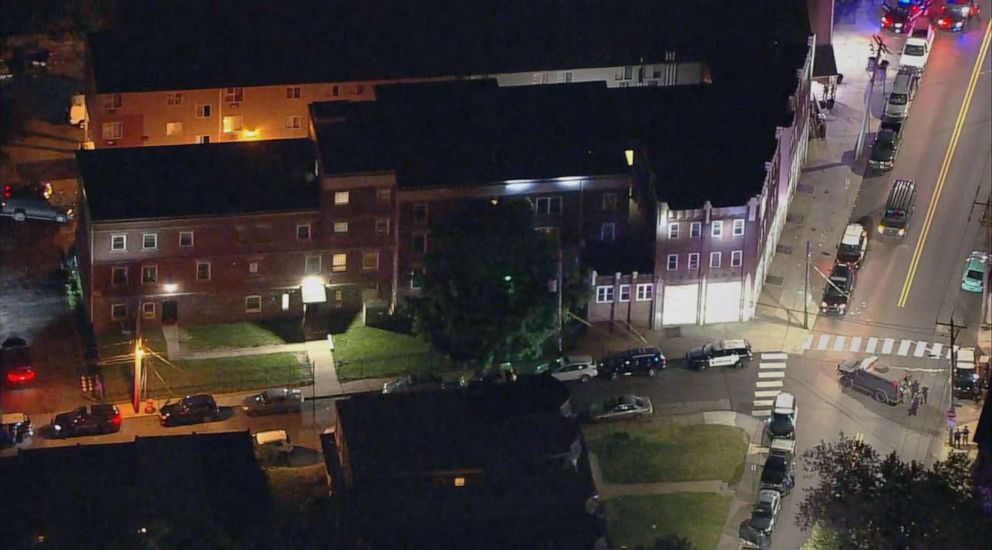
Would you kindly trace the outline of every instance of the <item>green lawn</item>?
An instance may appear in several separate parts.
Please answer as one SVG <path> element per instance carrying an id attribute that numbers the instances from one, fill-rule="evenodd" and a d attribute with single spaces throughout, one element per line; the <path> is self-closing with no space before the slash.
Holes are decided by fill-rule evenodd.
<path id="1" fill-rule="evenodd" d="M 590 451 L 596 455 L 605 481 L 609 483 L 632 483 L 707 480 L 719 479 L 732 483 L 740 478 L 748 445 L 748 435 L 739 428 L 721 425 L 694 425 L 688 426 L 657 423 L 634 422 L 585 426 L 585 433 Z"/>
<path id="2" fill-rule="evenodd" d="M 279 345 L 292 342 L 302 341 L 302 334 L 299 328 L 299 320 L 263 323 L 241 322 L 225 324 L 191 325 L 181 327 L 186 334 L 186 338 L 181 341 L 183 352 L 190 353 L 227 348 L 242 348 L 269 345 Z"/>
<path id="3" fill-rule="evenodd" d="M 105 360 L 123 355 L 133 355 L 134 333 L 125 334 L 118 330 L 112 330 L 97 336 L 97 343 L 101 360 Z M 142 331 L 142 345 L 161 354 L 166 354 L 166 343 L 161 328 L 153 328 Z"/>
<path id="4" fill-rule="evenodd" d="M 605 500 L 608 531 L 616 548 L 653 547 L 655 539 L 671 533 L 686 538 L 701 550 L 716 550 L 732 499 L 711 493 L 673 493 L 653 495 L 616 497 Z"/>
<path id="5" fill-rule="evenodd" d="M 150 397 L 161 397 L 176 396 L 199 392 L 222 393 L 282 386 L 295 386 L 309 384 L 312 378 L 309 366 L 305 363 L 305 353 L 280 353 L 197 360 L 183 360 L 171 361 L 172 365 L 155 358 L 148 361 L 149 368 L 146 389 Z M 102 367 L 107 388 L 107 398 L 111 400 L 125 400 L 130 396 L 132 380 L 132 365 L 123 364 Z"/>
<path id="6" fill-rule="evenodd" d="M 435 355 L 429 353 L 429 345 L 421 339 L 405 333 L 386 330 L 362 325 L 360 320 L 355 320 L 344 333 L 334 334 L 335 356 L 338 378 L 342 380 L 382 377 L 434 369 L 438 367 Z"/>

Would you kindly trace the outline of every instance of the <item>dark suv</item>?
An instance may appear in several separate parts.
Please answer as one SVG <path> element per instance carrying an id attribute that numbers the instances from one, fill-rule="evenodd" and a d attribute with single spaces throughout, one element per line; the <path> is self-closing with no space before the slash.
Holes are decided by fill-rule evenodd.
<path id="1" fill-rule="evenodd" d="M 73 218 L 73 210 L 61 208 L 50 203 L 44 195 L 31 191 L 15 192 L 10 185 L 5 185 L 3 193 L 3 198 L 0 202 L 0 216 L 10 216 L 16 221 L 23 221 L 29 218 L 47 221 L 53 221 L 63 225 Z"/>
<path id="2" fill-rule="evenodd" d="M 701 347 L 691 349 L 686 354 L 685 358 L 688 366 L 701 371 L 710 367 L 723 366 L 733 366 L 737 368 L 743 367 L 744 361 L 752 358 L 751 344 L 745 339 L 734 339 L 714 342 Z"/>
<path id="3" fill-rule="evenodd" d="M 219 409 L 212 395 L 206 394 L 201 394 L 184 397 L 178 402 L 162 406 L 159 413 L 160 424 L 164 426 L 171 426 L 183 424 L 192 424 L 214 420 L 219 417 Z"/>
<path id="4" fill-rule="evenodd" d="M 644 374 L 651 377 L 655 376 L 658 370 L 665 369 L 667 365 L 666 358 L 657 347 L 631 349 L 608 356 L 599 361 L 597 369 L 599 376 L 615 379 L 619 376 L 629 376 L 635 374 Z"/>
<path id="5" fill-rule="evenodd" d="M 61 413 L 55 416 L 51 423 L 53 437 L 68 437 L 114 433 L 120 431 L 122 420 L 121 413 L 114 404 L 95 404 L 88 408 L 84 406 L 68 412 Z"/>

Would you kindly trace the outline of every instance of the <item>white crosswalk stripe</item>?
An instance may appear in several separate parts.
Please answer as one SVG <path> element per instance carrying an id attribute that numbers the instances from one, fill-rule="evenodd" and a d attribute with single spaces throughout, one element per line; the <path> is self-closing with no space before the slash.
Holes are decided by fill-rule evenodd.
<path id="1" fill-rule="evenodd" d="M 766 360 L 771 360 L 786 361 L 788 358 L 788 354 L 780 352 L 770 353 L 766 353 L 762 352 L 761 355 L 761 359 Z"/>
<path id="2" fill-rule="evenodd" d="M 759 390 L 754 392 L 755 398 L 761 398 L 774 397 L 782 392 L 779 390 Z"/>
<path id="3" fill-rule="evenodd" d="M 941 358 L 950 359 L 950 347 L 942 343 L 911 339 L 900 339 L 888 337 L 868 337 L 827 334 L 811 334 L 806 337 L 799 347 L 800 354 L 812 351 L 874 354 L 883 355 L 894 355 L 904 357 L 925 358 Z M 787 354 L 762 354 L 769 359 L 773 358 L 777 359 L 781 355 L 784 362 Z M 785 368 L 783 367 L 765 366 L 763 360 L 760 368 Z"/>
<path id="4" fill-rule="evenodd" d="M 759 365 L 759 369 L 784 369 L 787 367 L 787 363 L 776 363 L 761 362 Z"/>
<path id="5" fill-rule="evenodd" d="M 769 399 L 757 400 L 757 399 L 753 401 L 753 405 L 756 407 L 762 406 L 765 407 L 770 407 L 774 404 L 774 399 Z"/>
<path id="6" fill-rule="evenodd" d="M 779 388 L 783 387 L 783 382 L 780 380 L 760 380 L 756 382 L 756 387 L 761 388 Z"/>
<path id="7" fill-rule="evenodd" d="M 771 415 L 771 410 L 769 409 L 765 409 L 761 410 L 752 410 L 752 416 L 757 417 L 766 417 Z"/>
<path id="8" fill-rule="evenodd" d="M 780 379 L 785 377 L 785 372 L 779 371 L 759 371 L 758 375 L 759 379 Z"/>

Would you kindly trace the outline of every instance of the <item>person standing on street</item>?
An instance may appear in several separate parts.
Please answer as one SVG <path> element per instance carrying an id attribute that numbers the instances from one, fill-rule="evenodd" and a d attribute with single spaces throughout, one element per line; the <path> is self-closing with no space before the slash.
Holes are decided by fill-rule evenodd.
<path id="1" fill-rule="evenodd" d="M 909 410 L 909 416 L 916 416 L 918 411 L 919 403 L 919 397 L 914 394 Z"/>
<path id="2" fill-rule="evenodd" d="M 970 446 L 969 439 L 969 430 L 967 426 L 964 426 L 961 431 L 962 439 L 962 446 L 966 448 Z"/>
<path id="3" fill-rule="evenodd" d="M 922 403 L 926 405 L 928 401 L 928 397 L 929 387 L 925 385 L 921 387 L 922 397 Z"/>

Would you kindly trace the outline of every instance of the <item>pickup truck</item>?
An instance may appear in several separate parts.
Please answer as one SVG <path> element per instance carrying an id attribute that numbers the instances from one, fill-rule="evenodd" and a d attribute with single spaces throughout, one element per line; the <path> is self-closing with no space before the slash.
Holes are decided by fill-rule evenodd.
<path id="1" fill-rule="evenodd" d="M 901 131 L 902 123 L 897 121 L 887 120 L 882 122 L 873 145 L 869 159 L 869 165 L 873 170 L 880 171 L 886 171 L 892 169 L 894 165 L 894 161 L 900 147 L 902 139 Z"/>
<path id="2" fill-rule="evenodd" d="M 795 481 L 795 465 L 794 461 L 795 447 L 795 440 L 773 439 L 770 445 L 769 453 L 764 464 L 760 480 L 760 490 L 768 489 L 777 491 L 784 496 L 790 493 Z"/>
<path id="3" fill-rule="evenodd" d="M 907 39 L 900 58 L 900 64 L 901 68 L 921 73 L 925 70 L 933 44 L 935 31 L 931 25 L 927 24 L 924 26 L 915 28 Z"/>

